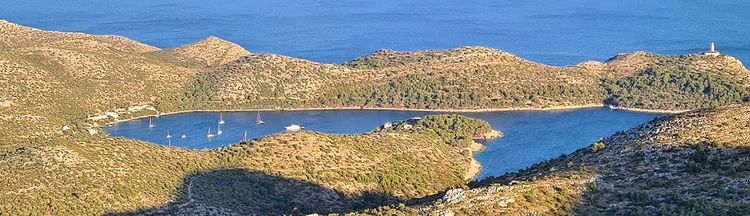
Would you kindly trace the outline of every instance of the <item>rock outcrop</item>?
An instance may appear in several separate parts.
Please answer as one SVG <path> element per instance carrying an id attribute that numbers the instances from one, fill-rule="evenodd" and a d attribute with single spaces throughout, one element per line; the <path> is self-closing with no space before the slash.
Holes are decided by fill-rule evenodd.
<path id="1" fill-rule="evenodd" d="M 229 63 L 235 61 L 244 56 L 252 54 L 246 50 L 241 46 L 214 36 L 211 36 L 198 42 L 166 51 L 168 54 L 182 59 L 186 59 L 199 62 L 208 66 L 217 66 Z"/>

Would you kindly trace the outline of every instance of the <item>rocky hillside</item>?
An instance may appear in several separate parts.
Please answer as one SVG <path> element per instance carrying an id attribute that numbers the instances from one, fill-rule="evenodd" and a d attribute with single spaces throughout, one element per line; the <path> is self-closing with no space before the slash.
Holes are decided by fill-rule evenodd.
<path id="1" fill-rule="evenodd" d="M 208 106 L 259 107 L 279 107 L 283 108 L 306 107 L 378 107 L 401 108 L 454 108 L 461 109 L 562 106 L 601 103 L 603 91 L 597 87 L 597 75 L 584 70 L 559 68 L 532 63 L 500 51 L 479 47 L 467 47 L 443 51 L 404 53 L 383 51 L 358 59 L 343 65 L 329 65 L 283 57 L 257 57 L 238 62 L 197 77 L 195 88 L 187 94 L 207 102 Z M 524 95 L 537 95 L 529 98 Z"/>
<path id="2" fill-rule="evenodd" d="M 185 47 L 165 51 L 121 37 L 45 31 L 0 21 L 0 146 L 0 214 L 61 214 L 66 215 L 161 213 L 294 214 L 338 212 L 429 211 L 462 214 L 536 213 L 545 214 L 581 213 L 630 214 L 716 212 L 737 215 L 747 214 L 748 154 L 746 140 L 750 112 L 746 106 L 697 111 L 655 121 L 638 128 L 611 137 L 591 147 L 518 173 L 482 181 L 470 187 L 448 191 L 437 201 L 431 195 L 449 188 L 460 188 L 479 170 L 471 156 L 479 148 L 470 139 L 491 136 L 487 123 L 458 116 L 439 116 L 401 122 L 396 127 L 350 137 L 309 132 L 280 134 L 219 150 L 189 151 L 130 140 L 108 138 L 97 131 L 100 124 L 118 119 L 195 108 L 229 109 L 234 108 L 355 107 L 484 109 L 489 108 L 537 108 L 608 103 L 624 107 L 675 110 L 739 103 L 748 99 L 747 69 L 730 56 L 665 56 L 640 52 L 618 56 L 606 62 L 589 62 L 567 67 L 556 67 L 530 62 L 498 50 L 479 47 L 465 47 L 448 50 L 408 52 L 382 51 L 337 66 L 270 54 L 252 54 L 214 37 Z"/>
<path id="3" fill-rule="evenodd" d="M 726 56 L 720 56 L 716 57 L 700 55 L 692 55 L 671 57 L 641 52 L 633 53 L 633 54 L 618 56 L 608 61 L 608 65 L 613 65 L 615 70 L 621 70 L 614 73 L 617 77 L 605 79 L 602 84 L 608 95 L 606 102 L 615 106 L 658 109 L 688 109 L 701 108 L 750 101 L 750 72 L 746 70 L 740 61 L 732 57 Z M 636 67 L 630 68 L 626 65 L 635 65 Z M 622 73 L 626 76 L 617 76 Z"/>
<path id="4" fill-rule="evenodd" d="M 740 62 L 729 56 L 716 57 L 699 55 L 665 56 L 642 52 L 619 55 L 605 62 L 587 62 L 567 67 L 555 67 L 531 62 L 502 51 L 481 47 L 465 47 L 447 50 L 404 52 L 383 50 L 337 66 L 271 54 L 251 54 L 235 44 L 213 37 L 182 47 L 165 51 L 118 36 L 100 36 L 39 30 L 2 21 L 0 25 L 4 33 L 0 37 L 0 82 L 7 88 L 0 95 L 0 114 L 4 135 L 15 137 L 46 136 L 64 126 L 84 130 L 103 122 L 114 120 L 104 114 L 113 113 L 120 118 L 188 109 L 325 108 L 349 107 L 388 108 L 457 109 L 548 108 L 605 104 L 630 108 L 682 110 L 750 101 L 748 72 Z M 25 133 L 12 133 L 10 126 L 30 129 Z M 149 112 L 138 112 L 147 108 Z"/>
<path id="5" fill-rule="evenodd" d="M 21 147 L 0 153 L 0 212 L 7 214 L 84 214 L 158 212 L 172 212 L 171 208 L 199 213 L 206 208 L 217 209 L 227 213 L 252 214 L 273 214 L 347 211 L 380 205 L 396 203 L 433 194 L 448 188 L 465 184 L 479 171 L 472 157 L 478 146 L 472 139 L 493 132 L 487 122 L 455 115 L 440 115 L 400 122 L 387 129 L 379 128 L 370 133 L 359 135 L 331 135 L 312 132 L 283 133 L 221 149 L 206 151 L 190 151 L 140 142 L 96 136 L 68 135 L 36 140 L 34 147 Z"/>
<path id="6" fill-rule="evenodd" d="M 49 49 L 56 48 L 86 52 L 114 52 L 118 51 L 132 53 L 146 53 L 160 50 L 158 48 L 137 42 L 121 36 L 105 35 L 93 35 L 81 33 L 62 32 L 52 31 L 45 31 L 15 24 L 4 20 L 0 20 L 0 29 L 2 33 L 0 36 L 0 41 L 4 48 L 27 49 Z"/>
<path id="7" fill-rule="evenodd" d="M 94 119 L 114 117 L 124 118 L 147 114 L 153 114 L 161 101 L 178 96 L 196 73 L 205 69 L 205 65 L 212 65 L 248 53 L 243 49 L 213 37 L 189 46 L 164 52 L 157 48 L 118 36 L 102 36 L 74 33 L 47 31 L 26 27 L 0 20 L 0 84 L 4 88 L 0 94 L 0 135 L 10 138 L 0 141 L 0 148 L 24 143 L 14 140 L 42 136 L 49 136 L 54 132 L 59 132 L 66 125 L 73 130 L 83 130 L 96 126 L 98 122 L 86 120 L 90 117 Z M 103 116 L 106 112 L 115 113 L 110 116 Z M 162 104 L 161 109 L 170 108 Z"/>
<path id="8" fill-rule="evenodd" d="M 409 213 L 423 212 L 452 213 L 459 215 L 498 214 L 546 215 L 551 214 L 606 215 L 750 215 L 750 191 L 747 187 L 750 177 L 750 105 L 737 105 L 724 108 L 700 110 L 655 120 L 628 131 L 618 133 L 591 146 L 518 172 L 488 179 L 473 184 L 471 188 L 450 189 L 438 199 L 419 205 L 399 208 L 394 206 L 371 209 L 362 213 L 404 212 Z"/>
<path id="9" fill-rule="evenodd" d="M 115 36 L 96 36 L 78 33 L 66 33 L 40 30 L 0 21 L 0 69 L 0 83 L 4 89 L 0 93 L 0 100 L 3 104 L 0 108 L 0 131 L 17 131 L 8 137 L 25 137 L 41 135 L 60 130 L 65 125 L 74 126 L 83 122 L 89 115 L 118 108 L 127 108 L 133 104 L 152 103 L 179 92 L 192 75 L 198 73 L 198 67 L 155 53 L 159 49 L 124 38 Z M 24 132 L 16 130 L 24 127 Z"/>
<path id="10" fill-rule="evenodd" d="M 448 50 L 405 52 L 382 50 L 341 65 L 330 65 L 274 55 L 256 55 L 198 76 L 182 98 L 205 107 L 262 108 L 345 107 L 440 109 L 547 108 L 594 105 L 610 105 L 629 108 L 672 110 L 685 110 L 750 101 L 750 73 L 738 60 L 728 56 L 707 56 L 695 54 L 683 56 L 666 56 L 643 52 L 618 55 L 605 62 L 588 62 L 566 67 L 557 67 L 531 62 L 502 51 L 481 47 L 464 47 Z"/>
<path id="11" fill-rule="evenodd" d="M 223 103 L 217 103 L 213 101 L 221 101 L 229 104 L 252 102 L 255 106 L 250 108 L 274 108 L 285 103 L 295 103 L 307 101 L 315 101 L 323 90 L 337 83 L 350 81 L 342 77 L 356 77 L 365 75 L 345 67 L 323 64 L 295 58 L 271 54 L 252 54 L 210 72 L 199 74 L 189 86 L 184 99 L 190 101 L 187 105 L 191 105 L 225 107 Z"/>
<path id="12" fill-rule="evenodd" d="M 234 61 L 251 53 L 238 45 L 214 36 L 211 36 L 207 38 L 192 44 L 165 51 L 170 55 L 190 61 L 196 61 L 204 64 L 208 66 L 216 66 L 226 64 Z"/>

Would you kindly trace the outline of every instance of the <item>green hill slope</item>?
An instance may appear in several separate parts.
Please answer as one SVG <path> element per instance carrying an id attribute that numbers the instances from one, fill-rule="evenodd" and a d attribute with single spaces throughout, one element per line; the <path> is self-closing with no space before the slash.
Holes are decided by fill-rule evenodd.
<path id="1" fill-rule="evenodd" d="M 666 56 L 642 52 L 619 55 L 605 62 L 588 62 L 566 67 L 554 67 L 528 61 L 498 50 L 480 47 L 464 47 L 448 50 L 407 52 L 380 51 L 340 65 L 332 65 L 273 55 L 254 55 L 197 76 L 181 98 L 191 108 L 226 108 L 245 109 L 268 108 L 356 107 L 373 108 L 450 109 L 551 108 L 600 105 L 610 105 L 627 108 L 671 110 L 683 110 L 746 102 L 750 96 L 748 79 L 750 74 L 738 60 L 728 56 L 707 56 L 694 54 L 685 56 Z"/>

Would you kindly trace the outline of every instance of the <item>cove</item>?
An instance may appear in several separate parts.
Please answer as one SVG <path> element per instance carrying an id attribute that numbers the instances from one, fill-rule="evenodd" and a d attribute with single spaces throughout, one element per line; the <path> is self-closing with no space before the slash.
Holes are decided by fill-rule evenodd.
<path id="1" fill-rule="evenodd" d="M 635 112 L 602 108 L 581 109 L 560 111 L 524 111 L 459 113 L 466 116 L 483 119 L 489 122 L 493 128 L 504 133 L 502 138 L 484 142 L 485 149 L 475 155 L 482 166 L 482 170 L 478 178 L 500 175 L 522 169 L 530 165 L 574 151 L 619 131 L 628 129 L 663 115 L 662 114 Z M 208 149 L 235 144 L 242 140 L 246 129 L 248 138 L 256 138 L 285 131 L 284 126 L 292 124 L 302 125 L 307 130 L 337 134 L 356 134 L 368 132 L 388 121 L 398 121 L 414 117 L 440 113 L 434 112 L 368 110 L 318 110 L 314 111 L 280 111 L 260 112 L 265 124 L 255 125 L 257 112 L 224 112 L 223 134 L 210 138 L 205 137 L 209 127 L 215 133 L 220 112 L 195 112 L 164 115 L 151 119 L 156 128 L 149 128 L 149 119 L 145 118 L 116 123 L 102 129 L 111 136 L 135 139 L 163 145 L 169 144 L 166 135 L 168 131 L 172 136 L 171 145 L 191 149 Z M 184 139 L 180 138 L 184 133 L 188 137 Z"/>

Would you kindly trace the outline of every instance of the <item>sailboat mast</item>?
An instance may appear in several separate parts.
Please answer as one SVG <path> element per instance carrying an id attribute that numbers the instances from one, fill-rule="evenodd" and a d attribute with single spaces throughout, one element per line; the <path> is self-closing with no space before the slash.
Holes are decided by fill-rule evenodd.
<path id="1" fill-rule="evenodd" d="M 256 125 L 260 125 L 265 123 L 261 120 L 261 118 L 260 113 L 258 110 L 256 118 Z"/>

